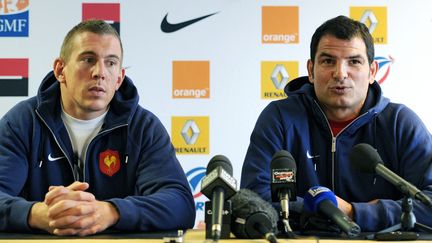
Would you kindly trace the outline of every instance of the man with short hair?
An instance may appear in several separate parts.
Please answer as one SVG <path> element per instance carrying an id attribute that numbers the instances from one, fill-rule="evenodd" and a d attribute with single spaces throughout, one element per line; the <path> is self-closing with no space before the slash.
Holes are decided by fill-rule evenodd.
<path id="1" fill-rule="evenodd" d="M 126 75 L 122 66 L 123 48 L 119 35 L 109 24 L 98 20 L 89 20 L 76 25 L 65 37 L 59 57 L 54 62 L 54 68 L 42 81 L 37 95 L 16 105 L 0 121 L 0 213 L 1 217 L 0 230 L 30 232 L 41 230 L 58 235 L 90 235 L 107 229 L 131 231 L 148 231 L 192 228 L 195 220 L 195 204 L 186 177 L 177 159 L 168 133 L 155 115 L 138 105 L 139 98 L 136 87 Z"/>
<path id="2" fill-rule="evenodd" d="M 404 196 L 397 188 L 378 175 L 359 172 L 352 168 L 348 157 L 354 145 L 365 142 L 375 148 L 387 167 L 417 187 L 430 197 L 432 193 L 432 138 L 430 133 L 416 114 L 404 105 L 392 103 L 383 96 L 379 84 L 374 80 L 378 67 L 374 59 L 374 49 L 372 37 L 364 24 L 344 16 L 339 16 L 323 23 L 314 33 L 310 46 L 311 56 L 307 63 L 308 77 L 300 77 L 287 84 L 285 90 L 288 98 L 272 102 L 262 111 L 253 130 L 242 170 L 241 187 L 252 189 L 267 200 L 271 201 L 270 180 L 270 164 L 273 154 L 280 150 L 288 150 L 293 156 L 297 164 L 296 188 L 300 198 L 313 186 L 324 186 L 330 188 L 337 196 L 338 207 L 351 218 L 356 221 L 363 231 L 377 231 L 400 223 L 401 211 L 401 202 Z M 414 213 L 419 223 L 432 226 L 432 209 L 414 200 Z"/>

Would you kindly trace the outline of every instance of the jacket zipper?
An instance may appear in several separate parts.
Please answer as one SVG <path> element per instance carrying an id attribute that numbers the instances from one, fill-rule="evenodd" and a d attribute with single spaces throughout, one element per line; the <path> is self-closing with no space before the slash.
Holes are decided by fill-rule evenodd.
<path id="1" fill-rule="evenodd" d="M 78 172 L 74 170 L 73 165 L 73 164 L 63 149 L 60 145 L 57 139 L 57 138 L 52 130 L 48 125 L 46 122 L 39 113 L 38 110 L 35 110 L 36 113 L 42 121 L 46 126 L 53 136 L 55 141 L 57 145 L 63 153 L 69 164 L 74 178 L 74 181 L 77 181 L 78 176 L 79 178 Z"/>
<path id="2" fill-rule="evenodd" d="M 326 117 L 326 119 L 328 126 L 332 135 L 332 144 L 331 148 L 332 156 L 332 191 L 335 192 L 335 164 L 336 146 L 336 141 L 338 136 L 345 131 L 347 127 L 348 127 L 352 124 L 357 120 L 366 115 L 368 112 L 365 113 L 359 116 L 352 121 L 346 126 L 335 136 L 334 136 L 328 121 Z"/>
<path id="3" fill-rule="evenodd" d="M 314 102 L 317 106 L 321 113 L 325 119 L 326 122 L 332 138 L 331 145 L 331 157 L 332 173 L 331 171 L 332 177 L 331 181 L 332 187 L 332 191 L 335 192 L 335 163 L 336 145 L 336 141 L 338 136 L 348 127 L 356 121 L 362 117 L 369 113 L 370 112 L 365 112 L 365 113 L 359 116 L 352 121 L 346 126 L 335 136 L 334 135 L 331 129 L 331 127 L 327 118 L 325 114 L 315 99 Z"/>

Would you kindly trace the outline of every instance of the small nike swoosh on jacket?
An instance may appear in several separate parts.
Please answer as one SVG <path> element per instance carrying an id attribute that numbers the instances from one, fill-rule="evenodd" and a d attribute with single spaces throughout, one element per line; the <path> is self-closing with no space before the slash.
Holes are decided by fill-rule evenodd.
<path id="1" fill-rule="evenodd" d="M 306 155 L 308 159 L 312 159 L 315 158 L 320 157 L 320 155 L 310 155 L 309 151 L 307 149 L 307 151 Z"/>
<path id="2" fill-rule="evenodd" d="M 61 159 L 66 157 L 64 156 L 56 157 L 52 157 L 50 153 L 48 156 L 48 160 L 51 161 L 56 161 Z"/>
<path id="3" fill-rule="evenodd" d="M 168 12 L 165 16 L 161 23 L 161 30 L 166 33 L 171 33 L 179 30 L 197 22 L 201 20 L 211 16 L 218 13 L 219 12 L 215 12 L 215 13 L 210 14 L 200 17 L 190 20 L 178 23 L 173 24 L 168 22 L 167 18 L 168 14 Z"/>

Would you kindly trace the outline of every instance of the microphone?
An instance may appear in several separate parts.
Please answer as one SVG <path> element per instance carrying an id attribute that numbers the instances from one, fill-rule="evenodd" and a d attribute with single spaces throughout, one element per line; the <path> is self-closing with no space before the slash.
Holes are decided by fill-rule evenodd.
<path id="1" fill-rule="evenodd" d="M 294 201 L 296 200 L 296 164 L 294 159 L 288 151 L 284 150 L 280 150 L 273 155 L 270 165 L 271 169 L 271 188 L 272 202 L 281 202 L 281 215 L 283 219 L 288 219 L 289 211 L 289 200 Z"/>
<path id="2" fill-rule="evenodd" d="M 274 232 L 277 231 L 278 214 L 271 204 L 264 200 L 254 192 L 248 189 L 240 189 L 231 199 L 233 208 L 232 215 L 231 231 L 237 238 L 248 239 L 264 238 L 270 242 L 276 243 L 277 239 Z"/>
<path id="3" fill-rule="evenodd" d="M 236 193 L 236 180 L 232 176 L 233 171 L 231 163 L 228 158 L 222 155 L 215 155 L 209 162 L 206 171 L 206 175 L 203 179 L 201 183 L 201 191 L 207 198 L 211 199 L 212 203 L 211 231 L 213 240 L 216 241 L 220 238 L 222 229 L 222 218 L 223 212 L 224 202 L 231 197 Z"/>
<path id="4" fill-rule="evenodd" d="M 337 207 L 337 201 L 335 196 L 333 192 L 328 188 L 319 186 L 315 186 L 308 190 L 304 197 L 304 206 L 305 210 L 311 212 L 316 213 L 320 212 L 329 218 L 344 232 L 350 237 L 355 237 L 359 235 L 361 231 L 360 227 L 354 222 L 344 213 Z"/>
<path id="5" fill-rule="evenodd" d="M 405 180 L 386 167 L 385 167 L 381 158 L 377 151 L 370 145 L 365 143 L 361 143 L 354 146 L 349 156 L 352 163 L 352 166 L 360 171 L 368 173 L 375 173 L 375 172 L 391 183 L 399 189 L 402 193 L 420 201 L 429 207 L 432 207 L 432 200 L 428 196 L 413 185 L 409 182 Z"/>

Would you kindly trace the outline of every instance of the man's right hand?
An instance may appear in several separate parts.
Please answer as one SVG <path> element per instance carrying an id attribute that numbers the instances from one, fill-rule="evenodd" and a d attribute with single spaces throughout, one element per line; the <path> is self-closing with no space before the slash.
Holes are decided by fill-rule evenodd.
<path id="1" fill-rule="evenodd" d="M 31 209 L 28 221 L 30 227 L 47 231 L 47 232 L 55 234 L 58 228 L 65 228 L 84 217 L 88 216 L 96 211 L 94 203 L 96 200 L 93 194 L 84 191 L 90 186 L 86 183 L 79 182 L 75 182 L 66 187 L 62 186 L 51 186 L 47 194 L 46 194 L 44 202 L 36 202 Z"/>

